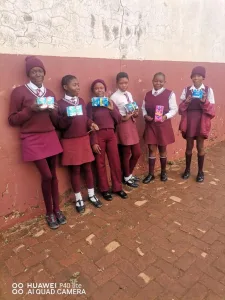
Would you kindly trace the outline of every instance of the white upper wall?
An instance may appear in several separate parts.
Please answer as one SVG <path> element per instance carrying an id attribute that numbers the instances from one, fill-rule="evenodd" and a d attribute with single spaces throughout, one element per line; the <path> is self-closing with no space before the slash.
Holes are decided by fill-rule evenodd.
<path id="1" fill-rule="evenodd" d="M 0 4 L 0 52 L 5 53 L 67 56 L 80 57 L 114 58 L 160 60 L 219 62 L 225 62 L 225 0 L 89 0 L 2 0 Z"/>

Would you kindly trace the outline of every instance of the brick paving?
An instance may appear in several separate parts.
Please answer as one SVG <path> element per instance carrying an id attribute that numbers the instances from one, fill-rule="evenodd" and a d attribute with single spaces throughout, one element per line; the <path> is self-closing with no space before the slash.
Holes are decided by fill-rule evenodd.
<path id="1" fill-rule="evenodd" d="M 2 234 L 0 252 L 0 300 L 22 299 L 27 300 L 31 299 L 46 300 L 52 299 L 127 300 L 131 299 L 140 300 L 225 300 L 225 185 L 224 181 L 225 157 L 225 143 L 219 143 L 208 151 L 205 169 L 206 179 L 203 184 L 195 184 L 196 162 L 193 163 L 192 177 L 184 182 L 180 177 L 183 167 L 183 162 L 177 163 L 168 167 L 170 180 L 166 183 L 161 183 L 158 179 L 150 185 L 143 185 L 137 190 L 126 189 L 129 194 L 129 199 L 123 200 L 115 197 L 111 203 L 104 202 L 102 209 L 96 209 L 87 203 L 86 215 L 79 216 L 70 205 L 64 208 L 68 218 L 68 224 L 60 227 L 58 231 L 50 231 L 46 226 L 42 217 L 21 225 Z M 86 295 L 12 295 L 12 283 L 68 283 L 72 280 L 80 284 L 86 290 Z"/>

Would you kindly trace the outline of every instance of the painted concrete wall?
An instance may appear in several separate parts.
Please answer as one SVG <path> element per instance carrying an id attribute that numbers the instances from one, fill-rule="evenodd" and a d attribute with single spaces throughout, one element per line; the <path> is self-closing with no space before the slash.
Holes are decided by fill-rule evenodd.
<path id="1" fill-rule="evenodd" d="M 0 2 L 0 51 L 4 53 L 30 53 L 42 55 L 58 55 L 62 56 L 115 58 L 194 61 L 225 62 L 224 52 L 225 36 L 225 0 L 112 0 L 47 0 L 5 0 Z"/>
<path id="2" fill-rule="evenodd" d="M 225 107 L 223 90 L 225 69 L 224 59 L 225 31 L 220 29 L 225 27 L 225 0 L 188 0 L 184 1 L 170 0 L 163 1 L 159 0 L 108 1 L 104 0 L 93 1 L 85 0 L 51 0 L 47 1 L 39 0 L 6 0 L 0 2 L 0 98 L 1 103 L 0 116 L 0 228 L 5 228 L 21 221 L 44 212 L 40 184 L 40 177 L 32 163 L 22 163 L 21 158 L 19 135 L 19 130 L 9 127 L 7 120 L 10 94 L 13 88 L 26 82 L 24 59 L 26 54 L 40 55 L 47 69 L 45 85 L 54 91 L 59 99 L 62 94 L 60 87 L 60 81 L 63 75 L 71 73 L 77 75 L 81 84 L 81 95 L 87 103 L 90 98 L 89 90 L 91 81 L 99 77 L 105 79 L 111 92 L 115 89 L 115 75 L 122 70 L 128 72 L 130 76 L 130 90 L 133 94 L 135 99 L 140 105 L 146 92 L 151 88 L 151 79 L 154 73 L 160 71 L 165 72 L 167 76 L 167 87 L 174 90 L 178 99 L 184 86 L 190 84 L 190 74 L 192 67 L 198 64 L 203 64 L 207 69 L 208 76 L 205 82 L 214 88 L 217 105 L 217 117 L 213 122 L 213 126 L 210 138 L 211 143 L 225 139 Z M 179 115 L 172 121 L 176 137 L 176 143 L 169 147 L 169 160 L 183 157 L 185 144 L 178 131 Z M 63 202 L 68 198 L 70 186 L 66 170 L 59 165 L 58 171 L 60 191 Z M 137 173 L 142 174 L 147 170 L 147 151 L 142 142 L 143 155 L 137 168 Z M 144 125 L 143 119 L 139 117 L 138 124 L 139 133 L 142 137 Z M 219 9 L 213 10 L 216 4 Z"/>

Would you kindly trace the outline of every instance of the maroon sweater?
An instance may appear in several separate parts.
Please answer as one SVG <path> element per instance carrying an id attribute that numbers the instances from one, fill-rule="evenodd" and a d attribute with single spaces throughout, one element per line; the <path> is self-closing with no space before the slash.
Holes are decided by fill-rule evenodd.
<path id="1" fill-rule="evenodd" d="M 87 114 L 86 107 L 84 100 L 81 98 L 79 98 L 79 105 L 82 105 L 83 115 L 79 116 L 69 117 L 67 115 L 66 109 L 68 106 L 72 106 L 73 105 L 69 103 L 63 100 L 63 99 L 59 100 L 58 104 L 59 108 L 59 115 L 58 126 L 62 131 L 62 137 L 65 139 L 80 137 L 88 135 L 88 131 L 90 127 L 93 122 L 92 120 L 88 118 Z"/>
<path id="2" fill-rule="evenodd" d="M 92 107 L 92 103 L 90 101 L 87 105 L 87 111 L 88 117 L 92 119 L 98 126 L 100 130 L 103 129 L 114 129 L 117 124 L 121 122 L 122 118 L 119 111 L 117 106 L 113 103 L 113 110 L 110 110 L 106 107 Z M 96 132 L 92 132 L 90 137 L 91 139 L 91 145 L 97 144 L 98 142 L 97 136 Z"/>
<path id="3" fill-rule="evenodd" d="M 40 133 L 49 132 L 55 130 L 55 126 L 57 125 L 57 113 L 54 109 L 51 113 L 47 110 L 37 112 L 33 112 L 30 107 L 30 106 L 36 102 L 37 97 L 28 90 L 25 85 L 18 87 L 13 90 L 11 95 L 10 110 L 8 119 L 10 126 L 20 126 L 21 130 L 21 133 Z M 47 89 L 46 91 L 45 97 L 51 96 L 55 98 L 55 96 L 53 92 Z"/>

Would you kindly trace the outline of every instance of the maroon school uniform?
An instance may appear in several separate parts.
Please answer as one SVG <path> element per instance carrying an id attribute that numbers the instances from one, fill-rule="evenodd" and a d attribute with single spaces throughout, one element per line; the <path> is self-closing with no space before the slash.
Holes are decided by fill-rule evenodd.
<path id="1" fill-rule="evenodd" d="M 62 165 L 66 166 L 69 165 L 81 165 L 85 163 L 92 162 L 94 158 L 90 144 L 90 140 L 88 132 L 93 121 L 89 119 L 87 115 L 85 101 L 81 98 L 77 98 L 79 102 L 75 104 L 82 106 L 83 115 L 80 115 L 72 117 L 68 117 L 66 111 L 67 107 L 74 105 L 62 99 L 58 102 L 59 108 L 59 126 L 62 131 L 62 138 L 61 142 L 63 147 Z"/>
<path id="2" fill-rule="evenodd" d="M 60 144 L 59 140 L 54 127 L 57 123 L 57 115 L 54 111 L 50 112 L 46 110 L 39 112 L 35 112 L 31 110 L 30 106 L 36 102 L 37 95 L 27 86 L 29 85 L 24 85 L 14 89 L 11 95 L 10 111 L 8 120 L 11 126 L 20 126 L 22 146 L 22 155 L 24 161 L 34 161 L 53 156 L 58 154 L 62 152 L 62 148 Z M 55 97 L 52 91 L 46 89 L 42 97 L 46 97 L 50 96 Z"/>
<path id="3" fill-rule="evenodd" d="M 153 144 L 161 146 L 165 146 L 167 145 L 175 142 L 175 138 L 171 122 L 171 120 L 169 119 L 162 122 L 156 122 L 153 120 L 152 122 L 145 122 L 144 140 L 146 144 Z M 155 115 L 155 110 L 157 105 L 164 106 L 164 115 L 168 113 L 169 111 L 169 99 L 172 92 L 171 90 L 165 89 L 164 91 L 156 96 L 152 94 L 152 91 L 150 91 L 146 94 L 145 99 L 145 109 L 147 113 L 147 115 L 153 118 L 154 120 Z"/>
<path id="4" fill-rule="evenodd" d="M 196 139 L 199 136 L 203 136 L 204 138 L 208 138 L 211 126 L 211 120 L 215 115 L 215 105 L 211 103 L 207 100 L 204 104 L 198 99 L 192 98 L 190 103 L 186 103 L 183 100 L 179 107 L 179 112 L 181 116 L 181 120 L 179 128 L 182 133 L 182 135 L 185 139 L 188 138 L 192 138 Z M 186 98 L 192 94 L 191 87 L 186 87 Z M 209 89 L 206 85 L 205 91 L 208 96 Z"/>
<path id="5" fill-rule="evenodd" d="M 98 124 L 99 131 L 91 133 L 91 145 L 98 144 L 101 149 L 101 154 L 95 154 L 96 164 L 99 181 L 99 188 L 101 192 L 106 192 L 109 190 L 109 186 L 107 178 L 106 168 L 105 161 L 105 154 L 107 154 L 109 162 L 111 174 L 112 186 L 113 192 L 117 192 L 122 190 L 121 177 L 121 170 L 117 144 L 117 138 L 115 132 L 115 126 L 121 121 L 121 117 L 118 109 L 115 104 L 112 111 L 105 107 L 92 107 L 91 101 L 87 106 L 87 111 L 88 117 L 92 119 L 94 123 Z"/>

